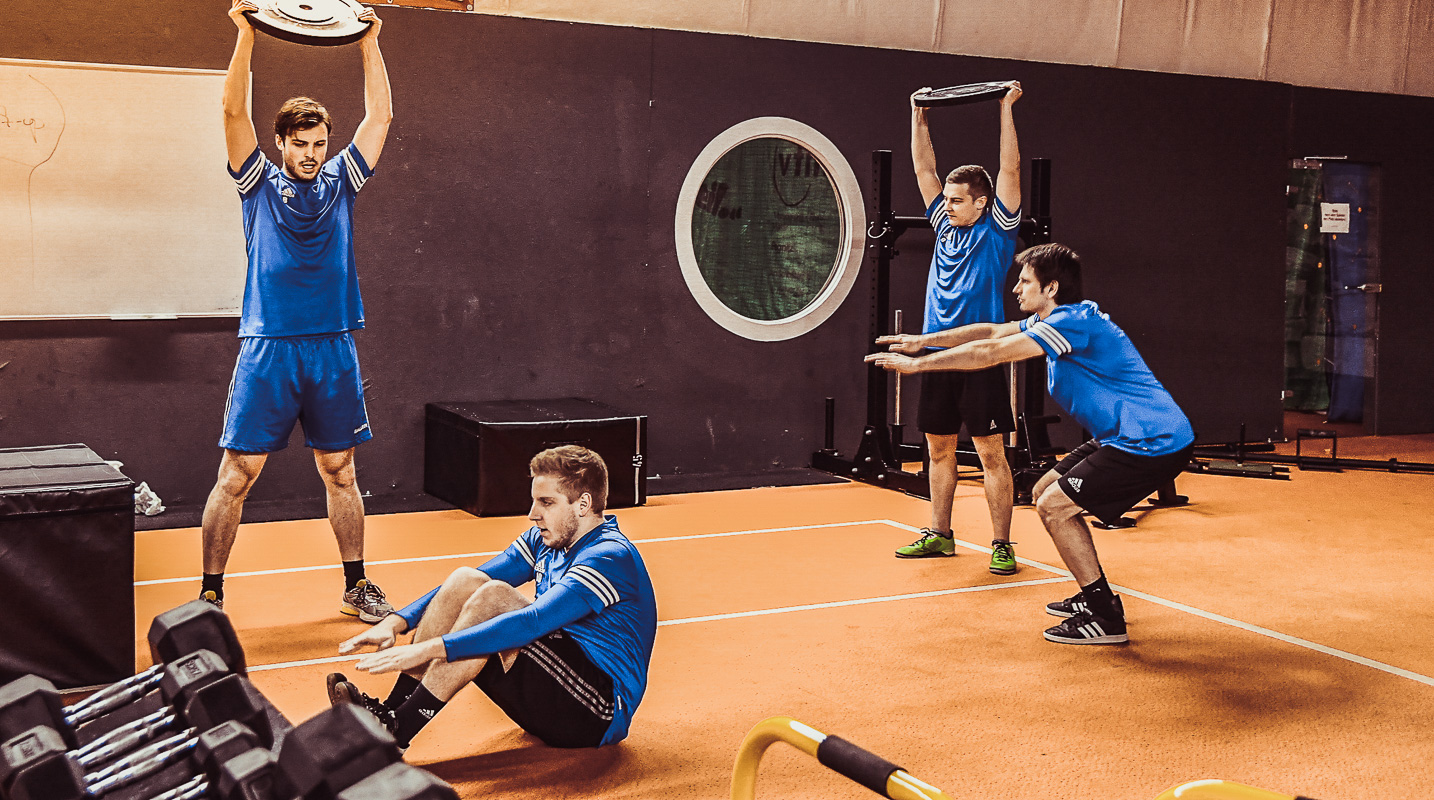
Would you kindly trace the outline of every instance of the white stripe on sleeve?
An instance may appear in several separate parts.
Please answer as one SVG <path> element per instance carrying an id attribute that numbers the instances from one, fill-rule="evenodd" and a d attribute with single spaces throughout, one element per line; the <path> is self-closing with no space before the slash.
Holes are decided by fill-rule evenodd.
<path id="1" fill-rule="evenodd" d="M 515 540 L 515 544 L 521 557 L 531 566 L 535 566 L 535 558 L 526 540 L 520 538 Z"/>
<path id="2" fill-rule="evenodd" d="M 1020 222 L 1020 214 L 1011 214 L 1004 211 L 1000 204 L 993 205 L 993 215 L 999 227 L 1005 230 L 1012 230 L 1019 226 Z"/>
<path id="3" fill-rule="evenodd" d="M 619 596 L 615 588 L 609 580 L 594 568 L 586 565 L 577 565 L 567 571 L 567 575 L 572 577 L 588 588 L 603 602 L 604 606 L 609 606 L 618 602 Z"/>
<path id="4" fill-rule="evenodd" d="M 1065 337 L 1055 328 L 1046 322 L 1042 321 L 1028 327 L 1028 333 L 1038 336 L 1050 346 L 1056 353 L 1061 355 L 1070 353 L 1073 348 Z"/>
<path id="5" fill-rule="evenodd" d="M 244 173 L 239 177 L 235 179 L 237 189 L 242 194 L 246 194 L 253 189 L 260 179 L 264 171 L 263 167 L 264 159 L 262 158 L 256 158 L 254 164 Z"/>
<path id="6" fill-rule="evenodd" d="M 362 187 L 366 180 L 363 176 L 358 166 L 353 159 L 351 152 L 346 149 L 342 155 L 353 189 L 357 193 Z"/>

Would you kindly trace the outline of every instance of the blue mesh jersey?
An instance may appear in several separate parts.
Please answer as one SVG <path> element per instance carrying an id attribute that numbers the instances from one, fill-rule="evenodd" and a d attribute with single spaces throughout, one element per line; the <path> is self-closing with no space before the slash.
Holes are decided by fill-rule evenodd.
<path id="1" fill-rule="evenodd" d="M 608 744 L 626 738 L 632 716 L 644 696 L 657 624 L 655 595 L 646 567 L 635 546 L 620 531 L 615 516 L 607 515 L 603 523 L 564 550 L 553 550 L 544 545 L 538 528 L 530 528 L 500 554 L 478 568 L 488 576 L 516 587 L 536 579 L 536 599 L 528 606 L 442 638 L 449 660 L 486 655 L 524 646 L 560 628 L 578 644 L 590 661 L 612 679 L 614 686 L 612 720 L 600 744 Z M 397 612 L 413 630 L 438 589 Z"/>
<path id="2" fill-rule="evenodd" d="M 1004 283 L 1014 255 L 1020 220 L 1020 210 L 1007 210 L 994 193 L 987 211 L 970 227 L 953 226 L 944 210 L 944 197 L 938 195 L 927 208 L 927 216 L 935 230 L 936 240 L 927 283 L 923 333 L 942 331 L 977 323 L 998 323 L 1006 321 L 1003 307 Z"/>
<path id="3" fill-rule="evenodd" d="M 1176 453 L 1194 442 L 1194 432 L 1186 416 L 1145 363 L 1125 333 L 1090 300 L 1057 306 L 1043 321 L 1036 314 L 1021 322 L 1021 329 L 1041 346 L 1047 355 L 1048 391 L 1052 397 L 1101 444 L 1141 456 L 1158 456 Z"/>
<path id="4" fill-rule="evenodd" d="M 356 146 L 352 143 L 326 162 L 312 181 L 293 180 L 256 148 L 238 171 L 230 170 L 240 195 L 248 258 L 248 266 L 239 337 L 278 337 L 329 334 L 361 329 L 364 323 L 353 249 L 352 218 L 354 197 L 372 173 Z"/>

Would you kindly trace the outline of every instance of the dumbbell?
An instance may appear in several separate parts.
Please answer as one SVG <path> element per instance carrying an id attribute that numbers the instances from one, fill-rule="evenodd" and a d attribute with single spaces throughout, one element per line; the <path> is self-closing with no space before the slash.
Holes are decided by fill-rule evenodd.
<path id="1" fill-rule="evenodd" d="M 106 703 L 77 714 L 61 707 L 58 692 L 50 681 L 33 675 L 27 675 L 0 689 L 0 734 L 5 740 L 40 724 L 54 729 L 72 750 L 78 743 L 77 729 L 82 724 L 117 708 Z M 208 650 L 200 650 L 167 663 L 157 674 L 159 694 L 166 705 L 184 707 L 198 690 L 229 675 L 229 667 L 218 655 Z M 29 725 L 19 731 L 14 729 L 22 724 Z M 115 694 L 116 700 L 127 695 Z M 124 705 L 138 698 L 131 697 Z"/>
<path id="2" fill-rule="evenodd" d="M 154 665 L 148 669 L 105 688 L 69 708 L 67 713 L 74 717 L 76 726 L 128 704 L 152 691 L 161 682 L 164 665 L 174 659 L 200 649 L 210 650 L 221 657 L 233 673 L 248 674 L 243 652 L 229 618 L 213 605 L 201 600 L 194 600 L 159 615 L 152 622 L 148 637 Z"/>
<path id="3" fill-rule="evenodd" d="M 399 761 L 386 767 L 345 789 L 337 795 L 337 800 L 458 800 L 458 794 L 450 785 L 430 773 Z"/>
<path id="4" fill-rule="evenodd" d="M 269 705 L 256 688 L 243 676 L 229 675 L 196 689 L 182 707 L 163 709 L 112 731 L 81 748 L 59 751 L 73 766 L 73 771 L 91 783 L 102 781 L 140 764 L 154 763 L 160 769 L 175 759 L 165 757 L 182 755 L 186 747 L 194 742 L 198 731 L 218 731 L 236 727 L 244 730 L 247 747 L 273 745 L 273 734 L 268 713 Z M 52 726 L 38 726 L 5 743 L 0 761 L 0 792 L 9 792 L 17 782 L 23 766 L 34 759 L 25 755 L 39 745 L 25 743 L 55 739 L 63 744 L 63 738 Z M 141 750 L 124 755 L 127 751 L 151 739 Z M 49 731 L 48 738 L 41 740 L 35 738 L 40 730 Z M 168 731 L 175 731 L 164 738 L 154 738 Z M 17 742 L 18 750 L 9 746 Z"/>
<path id="5" fill-rule="evenodd" d="M 323 711 L 288 732 L 280 746 L 278 764 L 284 800 L 337 800 L 340 793 L 390 765 L 401 763 L 401 756 L 394 738 L 373 715 L 351 704 L 339 704 Z"/>
<path id="6" fill-rule="evenodd" d="M 240 723 L 257 738 L 255 743 L 269 748 L 273 742 L 273 733 L 268 714 L 268 704 L 248 679 L 237 675 L 228 675 L 197 689 L 182 708 L 166 707 L 115 729 L 73 752 L 84 766 L 108 760 L 154 738 L 157 734 L 184 726 L 205 730 L 226 722 Z"/>
<path id="7" fill-rule="evenodd" d="M 41 726 L 3 744 L 3 760 L 15 771 L 6 796 L 10 800 L 80 800 L 97 797 L 153 776 L 185 758 L 203 771 L 151 800 L 207 797 L 240 800 L 280 800 L 272 791 L 275 764 L 272 753 L 258 745 L 258 737 L 241 724 L 231 722 L 214 727 L 200 735 L 192 735 L 193 729 L 149 746 L 97 772 L 86 772 L 71 754 L 63 750 L 63 742 L 53 729 Z"/>
<path id="8" fill-rule="evenodd" d="M 161 682 L 165 664 L 201 649 L 209 650 L 221 658 L 231 673 L 246 674 L 247 670 L 243 652 L 229 618 L 215 607 L 197 599 L 157 616 L 150 627 L 148 638 L 155 666 L 103 690 L 68 709 L 64 709 L 59 693 L 49 681 L 35 676 L 24 676 L 0 689 L 0 742 L 38 725 L 50 725 L 58 730 L 72 750 L 78 745 L 76 727 L 144 697 Z"/>

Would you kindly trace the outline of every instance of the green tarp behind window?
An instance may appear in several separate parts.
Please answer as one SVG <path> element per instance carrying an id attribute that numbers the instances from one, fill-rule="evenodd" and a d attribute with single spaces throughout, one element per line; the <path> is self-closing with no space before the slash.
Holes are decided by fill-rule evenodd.
<path id="1" fill-rule="evenodd" d="M 793 317 L 815 301 L 834 274 L 842 236 L 840 211 L 834 186 L 816 158 L 799 144 L 780 138 L 759 138 L 742 143 L 719 159 L 707 175 L 698 194 L 692 220 L 692 237 L 696 259 L 704 280 L 725 306 L 748 319 L 771 321 Z"/>

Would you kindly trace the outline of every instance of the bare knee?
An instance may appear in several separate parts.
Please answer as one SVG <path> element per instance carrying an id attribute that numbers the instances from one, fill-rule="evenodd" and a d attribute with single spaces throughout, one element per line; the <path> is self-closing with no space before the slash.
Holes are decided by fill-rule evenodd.
<path id="1" fill-rule="evenodd" d="M 1055 470 L 1049 470 L 1040 478 L 1032 488 L 1032 498 L 1040 498 L 1048 488 L 1058 480 L 1060 476 Z"/>
<path id="2" fill-rule="evenodd" d="M 932 464 L 945 465 L 955 463 L 958 437 L 953 435 L 946 435 L 926 434 L 928 454 Z"/>
<path id="3" fill-rule="evenodd" d="M 462 617 L 488 619 L 511 609 L 517 605 L 514 601 L 515 589 L 504 582 L 485 578 L 468 596 L 463 605 Z"/>
<path id="4" fill-rule="evenodd" d="M 1081 509 L 1061 490 L 1059 486 L 1052 481 L 1038 495 L 1035 504 L 1036 510 L 1042 521 L 1048 525 L 1053 522 L 1059 522 L 1072 518 L 1081 513 Z"/>
<path id="5" fill-rule="evenodd" d="M 356 484 L 356 473 L 353 460 L 353 450 L 343 451 L 315 451 L 315 462 L 320 475 L 328 488 L 335 490 L 351 490 Z"/>
<path id="6" fill-rule="evenodd" d="M 988 473 L 1009 473 L 1010 469 L 1006 458 L 1004 441 L 1002 435 L 996 435 L 972 438 L 984 471 Z"/>
<path id="7" fill-rule="evenodd" d="M 464 566 L 454 570 L 445 582 L 448 587 L 470 596 L 490 580 L 485 574 L 475 568 Z"/>
<path id="8" fill-rule="evenodd" d="M 254 459 L 241 456 L 235 457 L 226 455 L 220 466 L 215 488 L 231 498 L 240 499 L 245 498 L 256 481 L 260 473 L 263 461 L 259 460 L 254 464 Z"/>

